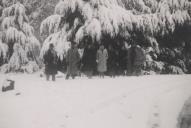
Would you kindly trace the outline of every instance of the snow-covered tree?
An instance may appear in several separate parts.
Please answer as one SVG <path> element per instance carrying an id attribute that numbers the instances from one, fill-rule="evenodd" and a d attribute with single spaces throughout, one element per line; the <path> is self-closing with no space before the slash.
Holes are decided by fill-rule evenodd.
<path id="1" fill-rule="evenodd" d="M 27 70 L 26 65 L 30 65 L 33 61 L 37 63 L 40 49 L 40 44 L 39 42 L 34 35 L 34 31 L 33 27 L 29 24 L 29 21 L 27 16 L 25 7 L 19 2 L 16 2 L 16 3 L 8 7 L 4 8 L 2 14 L 3 20 L 1 24 L 2 34 L 3 32 L 2 40 L 3 38 L 3 44 L 7 45 L 8 47 L 7 53 L 6 55 L 8 62 L 1 67 L 2 72 L 8 72 L 25 71 Z M 38 65 L 34 65 L 35 68 Z M 26 67 L 26 69 L 23 69 L 23 67 Z"/>
<path id="2" fill-rule="evenodd" d="M 153 47 L 155 52 L 159 53 L 159 48 L 164 43 L 160 40 L 168 37 L 175 38 L 174 33 L 176 33 L 178 29 L 186 26 L 190 26 L 191 16 L 190 10 L 191 8 L 191 2 L 188 0 L 71 0 L 60 0 L 60 2 L 56 5 L 54 14 L 48 17 L 42 22 L 40 30 L 42 35 L 43 34 L 48 36 L 43 45 L 41 52 L 41 57 L 48 48 L 48 43 L 55 43 L 57 54 L 62 58 L 67 50 L 70 43 L 69 41 L 74 41 L 78 43 L 83 41 L 84 37 L 88 36 L 92 38 L 92 42 L 102 42 L 106 37 L 115 40 L 115 39 L 132 40 L 137 41 L 140 45 L 144 45 L 146 41 L 146 43 Z M 164 46 L 167 47 L 166 45 L 170 44 L 170 42 Z"/>
<path id="3" fill-rule="evenodd" d="M 55 8 L 55 14 L 47 18 L 42 22 L 41 27 L 41 32 L 47 31 L 49 35 L 50 34 L 62 31 L 72 31 L 70 36 L 75 38 L 75 41 L 80 42 L 86 34 L 91 37 L 95 41 L 100 41 L 100 40 L 104 34 L 108 35 L 112 38 L 119 36 L 126 39 L 131 38 L 134 33 L 142 33 L 144 37 L 148 38 L 153 37 L 159 35 L 163 35 L 174 32 L 176 26 L 185 24 L 190 21 L 190 17 L 189 13 L 190 3 L 188 0 L 159 0 L 161 1 L 153 0 L 71 0 L 60 0 L 60 1 Z M 68 25 L 68 29 L 63 29 L 61 28 Z"/>

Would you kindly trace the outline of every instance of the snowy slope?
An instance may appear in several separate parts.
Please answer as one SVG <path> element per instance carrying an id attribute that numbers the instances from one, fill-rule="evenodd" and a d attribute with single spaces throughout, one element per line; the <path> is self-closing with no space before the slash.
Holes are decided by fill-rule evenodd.
<path id="1" fill-rule="evenodd" d="M 16 90 L 4 93 L 0 93 L 0 128 L 158 128 L 176 128 L 178 114 L 179 114 L 185 101 L 191 94 L 191 88 L 190 83 L 191 79 L 191 75 L 173 76 L 153 76 L 131 77 L 119 77 L 114 79 L 108 78 L 102 79 L 92 78 L 94 79 L 80 78 L 66 81 L 61 75 L 56 82 L 48 82 L 43 79 L 45 78 L 39 78 L 39 74 L 29 75 L 15 75 L 13 74 L 8 76 L 16 81 Z M 0 75 L 0 82 L 7 77 L 6 75 Z"/>

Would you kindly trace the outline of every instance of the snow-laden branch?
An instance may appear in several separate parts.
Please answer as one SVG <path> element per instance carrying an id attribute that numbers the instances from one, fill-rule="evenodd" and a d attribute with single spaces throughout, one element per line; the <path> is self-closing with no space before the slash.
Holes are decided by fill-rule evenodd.
<path id="1" fill-rule="evenodd" d="M 191 20 L 188 10 L 191 7 L 188 0 L 162 0 L 158 1 L 154 0 L 71 0 L 60 0 L 60 2 L 56 5 L 55 10 L 55 14 L 49 17 L 42 22 L 41 27 L 41 33 L 47 33 L 52 34 L 60 32 L 66 32 L 65 39 L 67 40 L 63 40 L 63 44 L 69 40 L 74 40 L 78 43 L 82 41 L 84 37 L 89 36 L 95 42 L 101 42 L 103 35 L 107 35 L 111 38 L 119 37 L 125 39 L 129 39 L 138 33 L 142 34 L 145 40 L 152 42 L 151 44 L 154 48 L 158 46 L 155 37 L 156 35 L 160 36 L 164 36 L 166 34 L 173 33 L 177 26 L 182 26 Z M 52 35 L 45 40 L 46 43 Z M 62 28 L 67 26 L 67 30 Z M 149 37 L 149 39 L 146 38 Z M 57 37 L 58 38 L 62 37 Z"/>
<path id="2" fill-rule="evenodd" d="M 3 44 L 1 40 L 0 43 L 0 57 L 6 58 L 6 57 L 8 50 L 8 45 L 4 43 Z"/>
<path id="3" fill-rule="evenodd" d="M 48 17 L 44 20 L 43 21 L 41 24 L 40 29 L 40 33 L 42 34 L 47 32 L 48 30 L 48 34 L 54 33 L 58 31 L 60 22 L 61 22 L 61 16 L 56 14 L 57 15 L 52 15 Z"/>
<path id="4" fill-rule="evenodd" d="M 67 41 L 66 33 L 61 32 L 57 32 L 57 33 L 52 34 L 46 38 L 46 39 L 43 44 L 40 55 L 40 58 L 44 59 L 43 58 L 43 57 L 46 52 L 49 48 L 49 44 L 54 44 L 56 52 L 57 52 L 57 56 L 62 60 L 65 55 L 66 55 L 67 51 L 70 47 L 70 43 L 71 42 Z"/>

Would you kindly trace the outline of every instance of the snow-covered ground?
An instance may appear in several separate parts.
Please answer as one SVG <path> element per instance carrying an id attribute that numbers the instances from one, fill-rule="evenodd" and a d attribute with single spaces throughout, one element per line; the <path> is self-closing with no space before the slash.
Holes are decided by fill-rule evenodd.
<path id="1" fill-rule="evenodd" d="M 191 75 L 179 75 L 181 76 L 173 75 L 150 76 L 132 77 L 118 77 L 114 79 L 108 77 L 104 79 L 92 78 L 94 79 L 78 78 L 74 80 L 66 80 L 60 75 L 56 82 L 47 82 L 44 78 L 40 78 L 39 74 L 27 75 L 15 75 L 13 74 L 8 76 L 8 77 L 12 79 L 16 80 L 16 90 L 3 93 L 0 91 L 0 128 L 176 128 L 177 118 L 181 110 L 186 99 L 191 96 Z M 0 84 L 7 76 L 7 75 L 0 74 Z"/>

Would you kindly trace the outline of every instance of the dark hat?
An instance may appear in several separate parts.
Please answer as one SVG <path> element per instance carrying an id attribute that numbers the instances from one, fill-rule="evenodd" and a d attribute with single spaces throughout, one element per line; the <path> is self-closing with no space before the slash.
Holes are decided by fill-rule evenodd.
<path id="1" fill-rule="evenodd" d="M 49 44 L 49 47 L 54 47 L 54 44 L 50 43 L 52 44 Z"/>

